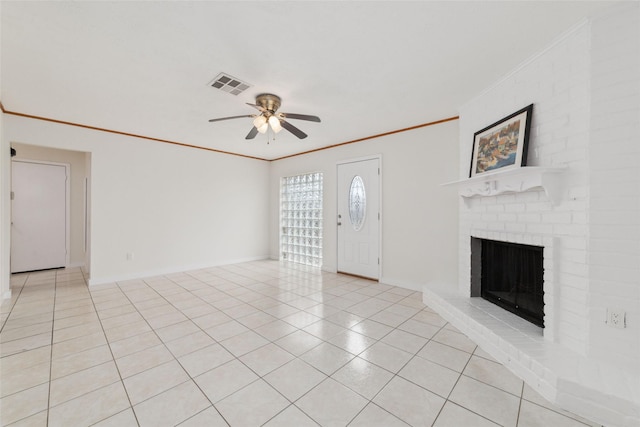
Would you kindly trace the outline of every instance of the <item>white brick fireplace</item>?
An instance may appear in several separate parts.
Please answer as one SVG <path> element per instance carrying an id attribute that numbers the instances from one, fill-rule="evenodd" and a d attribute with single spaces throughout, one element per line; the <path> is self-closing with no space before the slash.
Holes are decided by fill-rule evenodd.
<path id="1" fill-rule="evenodd" d="M 460 182 L 449 184 L 461 193 L 459 208 L 459 283 L 434 283 L 424 286 L 424 301 L 550 400 L 571 411 L 609 426 L 640 426 L 640 166 L 640 6 L 636 1 L 605 8 L 598 15 L 570 30 L 556 42 L 460 108 Z M 471 237 L 540 246 L 544 247 L 544 330 L 480 298 L 471 298 Z M 499 173 L 485 179 L 467 181 L 474 132 L 530 104 L 534 104 L 528 164 L 537 169 L 519 185 L 520 177 Z M 605 323 L 608 308 L 622 309 L 627 315 L 626 329 L 616 329 Z"/>

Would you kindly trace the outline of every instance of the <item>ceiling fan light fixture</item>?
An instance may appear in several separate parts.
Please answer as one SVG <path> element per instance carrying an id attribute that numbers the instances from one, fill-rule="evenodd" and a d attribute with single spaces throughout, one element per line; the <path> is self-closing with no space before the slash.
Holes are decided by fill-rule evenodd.
<path id="1" fill-rule="evenodd" d="M 253 124 L 254 126 L 259 132 L 264 134 L 267 130 L 269 125 L 268 126 L 267 118 L 262 115 L 259 115 L 254 119 Z"/>
<path id="2" fill-rule="evenodd" d="M 281 131 L 282 129 L 281 123 L 279 119 L 279 118 L 274 115 L 273 115 L 269 117 L 268 122 L 274 132 L 277 133 Z"/>

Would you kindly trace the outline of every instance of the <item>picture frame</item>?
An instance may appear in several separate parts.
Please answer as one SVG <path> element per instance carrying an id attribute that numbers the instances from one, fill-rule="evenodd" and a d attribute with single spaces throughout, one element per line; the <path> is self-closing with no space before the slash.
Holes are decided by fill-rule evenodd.
<path id="1" fill-rule="evenodd" d="M 522 167 L 526 165 L 529 138 L 533 108 L 532 104 L 474 133 L 474 137 L 470 170 L 469 177 L 471 178 L 485 173 Z"/>

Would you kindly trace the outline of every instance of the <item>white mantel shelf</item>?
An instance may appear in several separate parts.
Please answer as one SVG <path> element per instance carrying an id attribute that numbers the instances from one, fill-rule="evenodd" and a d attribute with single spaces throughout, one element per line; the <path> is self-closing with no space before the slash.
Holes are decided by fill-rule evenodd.
<path id="1" fill-rule="evenodd" d="M 460 195 L 466 199 L 478 196 L 494 196 L 506 193 L 517 193 L 527 191 L 536 188 L 542 188 L 550 201 L 554 204 L 560 203 L 563 195 L 562 175 L 566 168 L 535 167 L 520 167 L 516 168 L 485 173 L 469 178 L 457 181 L 441 184 L 444 186 L 458 186 Z"/>

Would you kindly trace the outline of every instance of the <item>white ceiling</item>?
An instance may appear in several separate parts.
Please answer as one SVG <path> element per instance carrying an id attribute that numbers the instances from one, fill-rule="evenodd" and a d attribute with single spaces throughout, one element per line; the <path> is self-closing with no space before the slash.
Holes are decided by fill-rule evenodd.
<path id="1" fill-rule="evenodd" d="M 242 1 L 40 2 L 1 1 L 1 100 L 6 110 L 163 139 L 257 157 L 271 159 L 454 116 L 460 106 L 599 7 L 603 3 L 564 1 L 463 2 L 443 1 L 246 2 Z M 266 92 L 282 96 L 282 112 L 320 115 L 322 123 L 290 120 L 310 136 L 302 141 L 283 130 L 270 145 L 263 134 L 248 143 L 244 138 L 251 128 L 251 118 L 209 123 L 208 119 L 256 112 L 244 102 L 254 102 L 255 95 Z M 236 97 L 207 85 L 221 71 L 252 84 L 248 90 Z"/>

